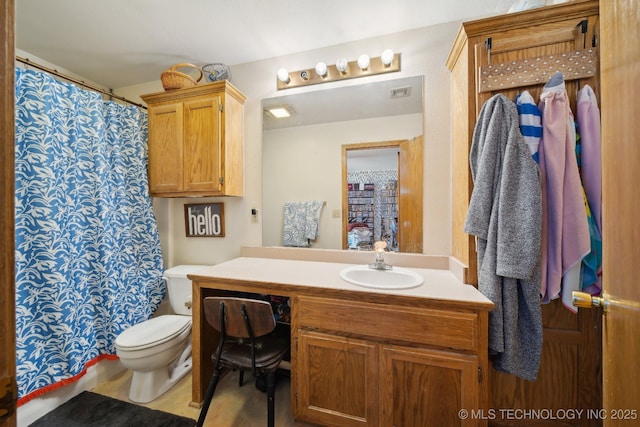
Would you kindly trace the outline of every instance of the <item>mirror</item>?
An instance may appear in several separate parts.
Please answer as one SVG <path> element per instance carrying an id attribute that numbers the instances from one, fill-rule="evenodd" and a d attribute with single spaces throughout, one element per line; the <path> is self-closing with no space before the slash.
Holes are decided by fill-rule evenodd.
<path id="1" fill-rule="evenodd" d="M 343 146 L 350 146 L 365 155 L 366 144 L 382 145 L 389 144 L 400 146 L 401 141 L 420 145 L 420 152 L 409 151 L 407 155 L 422 168 L 422 152 L 423 114 L 423 76 L 416 76 L 280 96 L 263 100 L 263 174 L 262 235 L 264 246 L 283 246 L 283 214 L 285 202 L 320 201 L 324 203 L 320 217 L 317 238 L 311 242 L 311 248 L 340 249 L 347 247 L 346 174 Z M 422 244 L 422 182 L 413 178 L 411 195 L 420 195 L 409 202 L 407 212 L 414 211 L 415 204 L 420 203 L 419 226 L 406 228 L 404 237 L 411 241 L 419 241 L 419 245 L 411 245 L 404 251 L 421 252 Z M 291 111 L 291 117 L 275 120 L 265 108 L 278 105 Z M 408 173 L 412 167 L 403 167 L 408 158 L 398 159 L 399 175 L 403 169 Z M 366 153 L 372 163 L 377 161 L 375 154 L 384 151 L 375 149 Z M 400 217 L 403 209 L 399 204 Z M 379 166 L 371 166 L 372 171 Z"/>

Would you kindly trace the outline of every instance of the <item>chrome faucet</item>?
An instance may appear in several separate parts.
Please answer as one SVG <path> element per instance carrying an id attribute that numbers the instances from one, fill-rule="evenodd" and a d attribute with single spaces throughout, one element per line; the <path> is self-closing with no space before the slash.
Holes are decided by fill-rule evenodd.
<path id="1" fill-rule="evenodd" d="M 384 258 L 384 254 L 386 246 L 386 242 L 380 241 L 375 243 L 375 249 L 376 255 L 374 263 L 368 265 L 369 268 L 377 270 L 390 270 L 394 267 L 385 263 Z"/>

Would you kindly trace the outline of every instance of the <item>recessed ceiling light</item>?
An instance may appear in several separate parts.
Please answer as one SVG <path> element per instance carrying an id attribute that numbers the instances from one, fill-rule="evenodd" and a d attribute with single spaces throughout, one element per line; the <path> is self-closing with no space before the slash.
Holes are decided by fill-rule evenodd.
<path id="1" fill-rule="evenodd" d="M 291 105 L 275 105 L 271 106 L 265 107 L 264 111 L 268 113 L 275 118 L 284 118 L 289 117 L 296 112 Z"/>

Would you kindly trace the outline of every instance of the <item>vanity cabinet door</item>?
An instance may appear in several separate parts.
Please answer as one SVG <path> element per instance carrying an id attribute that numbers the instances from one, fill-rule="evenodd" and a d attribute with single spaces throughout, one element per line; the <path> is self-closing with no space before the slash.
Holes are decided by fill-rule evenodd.
<path id="1" fill-rule="evenodd" d="M 298 377 L 296 390 L 297 408 L 296 418 L 325 426 L 349 427 L 354 426 L 377 426 L 379 409 L 376 390 L 378 390 L 378 343 L 300 329 L 297 333 L 297 373 Z"/>
<path id="2" fill-rule="evenodd" d="M 380 364 L 380 401 L 381 405 L 380 426 L 426 427 L 433 426 L 473 426 L 486 425 L 486 421 L 474 419 L 481 418 L 479 408 L 479 395 L 478 358 L 474 356 L 435 350 L 387 345 L 381 347 Z"/>

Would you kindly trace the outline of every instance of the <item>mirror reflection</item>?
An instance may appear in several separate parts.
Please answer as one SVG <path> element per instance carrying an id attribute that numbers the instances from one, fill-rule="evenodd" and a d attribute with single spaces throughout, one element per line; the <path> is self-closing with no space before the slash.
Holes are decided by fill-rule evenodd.
<path id="1" fill-rule="evenodd" d="M 401 144 L 419 142 L 421 148 L 423 128 L 422 98 L 423 90 L 423 76 L 418 76 L 280 96 L 263 100 L 263 191 L 262 212 L 263 246 L 283 246 L 284 206 L 292 202 L 322 201 L 323 205 L 318 224 L 318 233 L 310 247 L 326 249 L 366 249 L 369 245 L 349 245 L 349 223 L 359 222 L 349 215 L 347 169 L 358 176 L 358 184 L 371 184 L 362 175 L 378 176 L 395 173 L 401 181 L 415 166 L 415 159 L 408 161 L 399 154 Z M 378 226 L 374 217 L 371 233 L 374 239 L 386 240 L 392 250 L 421 252 L 422 232 L 422 199 L 421 194 L 422 158 L 420 157 L 420 179 L 405 179 L 408 186 L 415 187 L 408 194 L 419 194 L 419 224 L 409 224 L 402 230 L 402 202 L 397 204 Z M 276 120 L 266 109 L 272 106 L 280 106 L 289 111 L 290 117 Z M 420 241 L 419 249 L 398 245 L 404 232 L 407 241 Z M 393 179 L 385 179 L 379 188 L 394 187 Z M 414 205 L 406 211 L 417 211 Z M 404 150 L 410 155 L 416 152 Z"/>
<path id="2" fill-rule="evenodd" d="M 360 149 L 351 149 L 347 146 L 346 182 L 347 198 L 346 220 L 347 249 L 372 250 L 376 241 L 385 241 L 387 251 L 398 251 L 398 165 L 399 147 L 364 147 Z"/>

